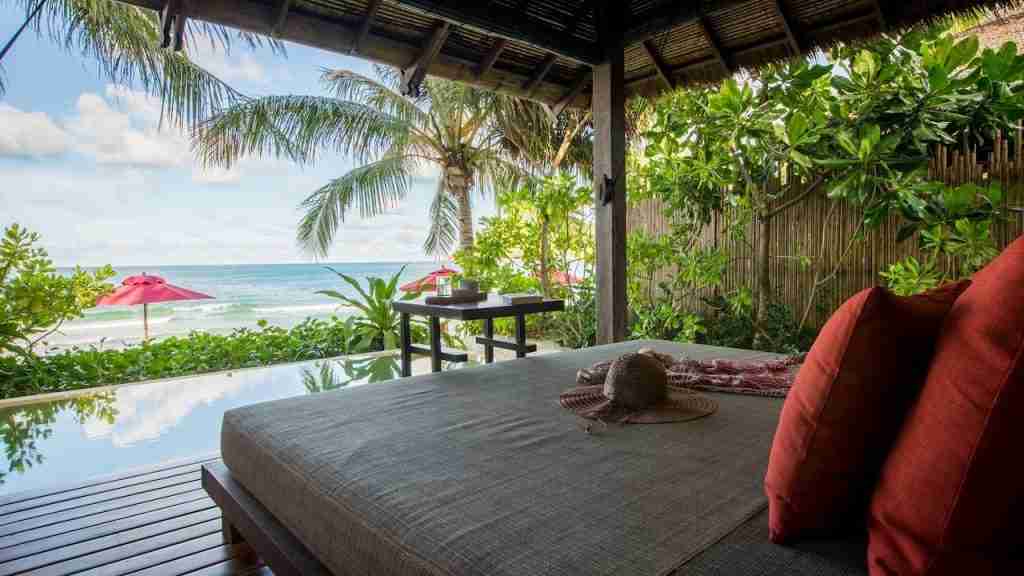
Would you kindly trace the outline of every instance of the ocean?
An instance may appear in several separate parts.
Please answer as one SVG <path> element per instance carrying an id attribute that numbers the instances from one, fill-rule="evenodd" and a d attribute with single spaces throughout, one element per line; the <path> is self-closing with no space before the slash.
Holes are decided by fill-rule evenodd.
<path id="1" fill-rule="evenodd" d="M 402 263 L 327 263 L 323 264 L 275 264 L 267 265 L 115 267 L 118 276 L 111 281 L 118 286 L 124 277 L 145 273 L 162 277 L 169 283 L 213 296 L 214 300 L 181 301 L 149 305 L 150 338 L 185 335 L 196 330 L 217 333 L 227 333 L 237 328 L 256 328 L 258 320 L 266 320 L 270 325 L 289 328 L 309 317 L 320 318 L 352 315 L 354 310 L 340 305 L 339 301 L 314 293 L 319 290 L 332 289 L 351 296 L 356 292 L 328 269 L 326 265 L 357 279 L 365 286 L 365 280 L 372 276 L 388 278 L 402 268 Z M 98 307 L 86 311 L 84 318 L 69 322 L 47 340 L 51 347 L 89 346 L 120 347 L 141 341 L 143 336 L 142 305 L 127 307 Z M 406 263 L 400 284 L 422 277 L 441 266 L 433 262 Z"/>

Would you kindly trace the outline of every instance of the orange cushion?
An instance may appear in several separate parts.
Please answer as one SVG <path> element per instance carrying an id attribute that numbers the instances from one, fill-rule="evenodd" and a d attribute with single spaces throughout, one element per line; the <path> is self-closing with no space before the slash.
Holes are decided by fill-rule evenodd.
<path id="1" fill-rule="evenodd" d="M 868 563 L 872 574 L 927 575 L 952 574 L 1024 574 L 1024 534 L 1017 522 L 1024 511 L 1024 290 L 1024 237 L 1009 246 L 999 257 L 975 275 L 974 282 L 953 307 L 940 336 L 933 361 L 918 402 L 914 406 L 883 469 L 881 479 L 871 505 Z"/>
<path id="2" fill-rule="evenodd" d="M 810 351 L 785 402 L 772 447 L 765 483 L 769 504 L 770 539 L 780 543 L 808 536 L 823 536 L 841 533 L 863 526 L 868 504 L 878 473 L 907 413 L 923 382 L 943 320 L 958 295 L 965 289 L 968 283 L 951 284 L 925 294 L 908 297 L 897 297 L 881 287 L 862 291 L 843 304 L 826 323 Z"/>

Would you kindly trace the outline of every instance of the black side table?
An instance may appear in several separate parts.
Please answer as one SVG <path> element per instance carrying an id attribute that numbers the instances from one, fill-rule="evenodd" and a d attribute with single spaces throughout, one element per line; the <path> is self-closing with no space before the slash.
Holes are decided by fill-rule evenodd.
<path id="1" fill-rule="evenodd" d="M 486 363 L 493 363 L 495 347 L 515 351 L 518 359 L 536 350 L 536 345 L 526 345 L 526 331 L 525 316 L 529 314 L 564 310 L 564 300 L 551 299 L 536 303 L 514 304 L 505 303 L 499 296 L 490 296 L 488 300 L 475 303 L 443 305 L 426 303 L 424 298 L 407 301 L 394 301 L 392 307 L 401 314 L 400 328 L 401 371 L 402 377 L 411 376 L 412 354 L 431 355 L 433 372 L 441 372 L 441 361 L 463 362 L 468 361 L 468 353 L 451 353 L 442 351 L 440 323 L 441 318 L 465 321 L 484 320 L 484 335 L 475 340 L 484 346 Z M 410 316 L 414 314 L 428 317 L 430 325 L 430 349 L 411 344 Z M 516 317 L 516 337 L 514 342 L 494 338 L 494 318 Z"/>

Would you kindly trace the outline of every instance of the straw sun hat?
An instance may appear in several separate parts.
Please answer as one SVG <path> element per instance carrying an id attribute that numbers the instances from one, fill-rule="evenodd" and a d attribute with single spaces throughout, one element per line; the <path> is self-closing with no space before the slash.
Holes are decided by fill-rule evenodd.
<path id="1" fill-rule="evenodd" d="M 693 420 L 712 414 L 717 410 L 717 404 L 711 399 L 685 389 L 669 386 L 667 372 L 664 364 L 652 355 L 644 353 L 627 353 L 612 363 L 603 385 L 577 387 L 562 393 L 559 399 L 561 406 L 584 418 L 609 422 L 644 424 L 678 422 Z"/>

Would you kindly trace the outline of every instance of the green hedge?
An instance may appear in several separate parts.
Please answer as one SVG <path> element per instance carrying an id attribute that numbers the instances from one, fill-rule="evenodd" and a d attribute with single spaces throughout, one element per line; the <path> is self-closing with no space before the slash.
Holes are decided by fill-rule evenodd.
<path id="1" fill-rule="evenodd" d="M 360 351 L 352 349 L 353 333 L 351 324 L 336 318 L 328 320 L 309 319 L 290 329 L 263 325 L 256 329 L 237 329 L 226 335 L 194 332 L 184 337 L 173 337 L 120 349 L 104 349 L 94 346 L 71 349 L 30 360 L 12 356 L 0 357 L 0 396 L 7 397 L 61 391 L 226 370 L 332 357 Z"/>

